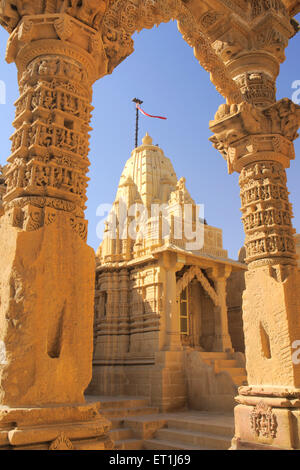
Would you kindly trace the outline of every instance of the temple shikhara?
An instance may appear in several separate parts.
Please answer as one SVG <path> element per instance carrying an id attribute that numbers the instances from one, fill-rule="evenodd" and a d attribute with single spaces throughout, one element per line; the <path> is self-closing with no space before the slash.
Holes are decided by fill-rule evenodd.
<path id="1" fill-rule="evenodd" d="M 300 364 L 296 353 L 300 340 L 300 239 L 293 226 L 286 172 L 295 156 L 294 144 L 300 123 L 300 107 L 287 98 L 276 101 L 276 82 L 289 40 L 295 41 L 300 27 L 294 16 L 300 12 L 300 0 L 19 0 L 0 1 L 0 23 L 9 33 L 5 60 L 17 67 L 20 97 L 16 102 L 11 154 L 0 171 L 0 301 L 0 449 L 72 450 L 213 449 L 300 449 Z M 171 161 L 147 133 L 125 165 L 97 254 L 86 244 L 88 224 L 85 216 L 89 161 L 89 140 L 93 84 L 111 72 L 134 51 L 133 33 L 176 19 L 179 30 L 224 100 L 214 117 L 208 115 L 212 144 L 225 160 L 229 174 L 238 172 L 245 242 L 237 261 L 229 259 L 220 229 L 209 225 L 188 189 L 189 181 L 176 175 Z"/>

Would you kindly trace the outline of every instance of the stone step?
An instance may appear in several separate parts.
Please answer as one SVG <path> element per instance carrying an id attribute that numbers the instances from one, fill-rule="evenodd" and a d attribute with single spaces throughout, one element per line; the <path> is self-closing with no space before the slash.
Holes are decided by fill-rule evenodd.
<path id="1" fill-rule="evenodd" d="M 133 437 L 133 434 L 131 429 L 129 428 L 115 428 L 117 429 L 112 429 L 109 433 L 110 436 L 112 440 L 116 442 L 116 441 L 127 440 Z"/>
<path id="2" fill-rule="evenodd" d="M 128 416 L 138 416 L 143 415 L 156 414 L 159 412 L 158 408 L 148 407 L 144 407 L 142 408 L 127 408 L 123 409 L 123 408 L 116 409 L 112 408 L 113 409 L 107 409 L 103 410 L 103 415 L 108 418 L 112 418 L 115 417 L 120 419 L 122 418 L 123 419 Z"/>
<path id="3" fill-rule="evenodd" d="M 136 438 L 147 439 L 152 439 L 155 435 L 158 429 L 164 428 L 167 424 L 167 418 L 162 415 L 157 415 L 153 414 L 153 415 L 134 416 L 125 418 L 124 423 L 124 427 L 132 429 L 133 434 Z"/>
<path id="4" fill-rule="evenodd" d="M 231 357 L 229 353 L 223 352 L 201 352 L 200 354 L 202 359 L 223 360 L 222 359 L 226 360 L 227 359 L 231 359 Z"/>
<path id="5" fill-rule="evenodd" d="M 149 404 L 149 399 L 145 398 L 131 397 L 118 397 L 114 398 L 110 397 L 94 396 L 87 397 L 87 401 L 96 401 L 100 403 L 100 410 L 103 410 L 117 408 L 121 409 L 126 408 L 137 408 L 148 407 L 150 403 Z"/>
<path id="6" fill-rule="evenodd" d="M 115 441 L 115 449 L 113 450 L 142 450 L 143 448 L 143 441 L 138 439 L 125 439 L 127 440 Z"/>
<path id="7" fill-rule="evenodd" d="M 217 367 L 222 368 L 234 368 L 239 367 L 238 361 L 233 359 L 223 359 L 221 360 L 216 360 L 215 362 Z"/>
<path id="8" fill-rule="evenodd" d="M 241 376 L 245 375 L 245 370 L 244 368 L 232 367 L 221 367 L 223 368 L 218 368 L 220 372 L 228 372 L 232 377 L 237 376 Z"/>
<path id="9" fill-rule="evenodd" d="M 220 423 L 220 419 L 216 419 L 215 422 L 204 420 L 198 419 L 193 420 L 183 419 L 168 419 L 167 424 L 168 429 L 177 429 L 195 432 L 193 431 L 200 432 L 216 435 L 225 436 L 231 439 L 234 435 L 234 421 L 232 424 Z"/>
<path id="10" fill-rule="evenodd" d="M 160 440 L 181 443 L 188 446 L 192 445 L 197 446 L 204 448 L 218 450 L 226 450 L 230 448 L 231 444 L 231 440 L 229 436 L 222 436 L 203 432 L 189 431 L 182 430 L 176 429 L 165 428 L 157 431 L 155 437 Z"/>
<path id="11" fill-rule="evenodd" d="M 143 446 L 144 450 L 206 450 L 206 449 L 198 446 L 190 445 L 185 445 L 179 442 L 175 442 L 163 440 L 155 439 L 149 439 L 144 441 Z"/>
<path id="12" fill-rule="evenodd" d="M 208 365 L 212 367 L 218 368 L 224 368 L 239 367 L 238 363 L 236 360 L 224 359 L 219 360 L 209 359 L 204 359 L 204 362 Z"/>

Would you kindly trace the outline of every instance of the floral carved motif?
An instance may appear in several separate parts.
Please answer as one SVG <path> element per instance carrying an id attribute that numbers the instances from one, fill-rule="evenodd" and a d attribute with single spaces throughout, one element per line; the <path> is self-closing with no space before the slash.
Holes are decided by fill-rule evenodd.
<path id="1" fill-rule="evenodd" d="M 64 433 L 61 433 L 51 444 L 49 448 L 49 450 L 55 450 L 53 451 L 62 450 L 74 450 L 74 447 L 71 441 L 66 437 Z"/>
<path id="2" fill-rule="evenodd" d="M 69 17 L 65 15 L 59 19 L 54 22 L 54 26 L 56 31 L 58 35 L 61 40 L 66 40 L 70 38 L 72 36 L 73 32 L 73 27 Z"/>

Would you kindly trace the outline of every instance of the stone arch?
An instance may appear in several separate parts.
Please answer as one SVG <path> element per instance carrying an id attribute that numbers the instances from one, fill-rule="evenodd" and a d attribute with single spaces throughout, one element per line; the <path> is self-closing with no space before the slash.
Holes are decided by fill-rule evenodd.
<path id="1" fill-rule="evenodd" d="M 135 50 L 132 36 L 135 32 L 139 32 L 143 29 L 150 29 L 157 25 L 174 20 L 178 21 L 178 28 L 184 39 L 194 50 L 194 54 L 203 68 L 210 73 L 210 77 L 218 92 L 226 98 L 229 104 L 242 102 L 242 96 L 238 86 L 230 76 L 222 59 L 215 51 L 212 46 L 210 40 L 203 27 L 200 20 L 212 23 L 221 13 L 213 10 L 207 13 L 198 20 L 185 5 L 186 1 L 178 0 L 116 0 L 105 12 L 102 25 L 102 37 L 104 49 L 108 58 L 108 74 Z"/>
<path id="2" fill-rule="evenodd" d="M 243 389 L 241 403 L 247 403 L 247 393 L 260 400 L 292 396 L 300 385 L 300 376 L 290 360 L 295 333 L 292 328 L 300 308 L 298 304 L 292 302 L 297 281 L 296 256 L 290 207 L 284 172 L 294 154 L 293 143 L 300 123 L 299 108 L 287 99 L 276 103 L 275 83 L 288 41 L 299 30 L 299 24 L 290 17 L 300 11 L 300 0 L 151 0 L 40 0 L 33 2 L 18 0 L 0 0 L 0 22 L 10 33 L 6 59 L 17 64 L 22 101 L 18 102 L 10 165 L 5 171 L 8 190 L 4 197 L 3 232 L 1 257 L 8 260 L 0 282 L 2 300 L 0 315 L 4 325 L 2 339 L 7 355 L 7 363 L 0 379 L 2 405 L 16 408 L 39 405 L 83 403 L 83 393 L 91 377 L 94 253 L 86 245 L 86 224 L 84 210 L 88 164 L 88 134 L 91 108 L 92 82 L 108 73 L 133 51 L 132 35 L 136 31 L 175 19 L 184 38 L 195 50 L 195 54 L 203 67 L 211 73 L 211 79 L 217 89 L 227 100 L 227 105 L 222 105 L 210 127 L 215 135 L 212 142 L 228 161 L 229 170 L 241 173 L 240 181 L 243 203 L 243 219 L 246 236 L 247 263 L 251 264 L 244 299 L 245 334 L 249 387 Z M 61 348 L 61 366 L 46 356 L 45 339 L 47 332 L 44 322 L 37 322 L 42 310 L 51 322 L 57 312 L 55 299 L 63 293 L 67 300 L 66 348 Z M 62 101 L 55 98 L 53 91 L 58 82 L 66 95 L 75 94 L 84 121 L 84 131 L 74 137 L 65 121 L 62 127 L 67 139 L 55 138 L 62 134 L 57 125 L 63 112 L 75 117 L 77 109 L 62 110 Z M 219 317 L 218 350 L 232 350 L 227 331 L 225 292 L 225 275 L 215 280 L 221 304 L 215 310 Z M 266 210 L 263 196 L 266 184 L 270 187 L 283 208 L 283 228 L 273 222 Z M 201 6 L 213 3 L 221 16 L 213 34 L 205 32 Z M 21 317 L 18 329 L 11 320 L 15 315 L 13 299 L 18 295 L 17 289 L 9 289 L 9 283 L 15 285 L 16 276 L 22 293 L 17 306 L 25 311 L 31 303 L 25 322 Z M 257 352 L 260 344 L 256 326 L 259 320 L 264 325 L 266 317 L 272 320 L 273 336 L 262 330 L 265 357 L 259 358 Z M 233 447 L 248 448 L 259 447 L 258 439 L 249 442 L 250 430 L 243 423 L 246 440 L 241 436 L 233 441 Z M 217 304 L 216 293 L 198 267 L 195 275 Z M 168 347 L 176 349 L 177 326 L 170 321 L 171 329 L 168 333 Z M 75 187 L 62 187 L 60 174 L 67 169 L 69 176 L 74 175 Z M 31 100 L 33 91 L 48 89 L 52 103 L 43 102 L 45 93 Z M 235 420 L 240 421 L 249 411 L 243 405 Z M 55 147 L 56 162 L 50 161 L 47 148 Z M 269 275 L 270 266 L 278 267 L 278 280 Z M 265 367 L 264 361 L 269 355 L 275 367 Z M 215 19 L 211 10 L 205 18 L 206 25 Z M 39 161 L 30 148 L 42 149 Z M 297 432 L 296 422 L 289 429 L 291 436 Z M 55 341 L 51 341 L 55 355 L 59 352 Z M 31 364 L 24 379 L 24 363 Z M 253 188 L 257 189 L 257 199 L 253 202 Z M 278 204 L 271 204 L 276 216 Z M 285 430 L 280 422 L 279 436 Z M 192 271 L 181 283 L 189 281 Z M 69 147 L 73 138 L 78 145 Z M 165 397 L 161 397 L 162 407 L 166 402 Z M 86 441 L 89 436 L 83 433 L 82 438 Z M 24 239 L 29 250 L 24 251 Z M 258 319 L 253 323 L 253 311 Z M 32 109 L 33 101 L 40 104 Z M 249 214 L 247 198 L 252 209 Z M 258 283 L 261 291 L 257 297 Z"/>
<path id="3" fill-rule="evenodd" d="M 215 306 L 219 306 L 219 301 L 218 296 L 215 290 L 211 285 L 203 273 L 201 269 L 197 266 L 192 266 L 178 281 L 176 285 L 176 295 L 178 300 L 181 293 L 195 277 L 198 280 L 203 288 L 207 293 L 213 302 Z"/>

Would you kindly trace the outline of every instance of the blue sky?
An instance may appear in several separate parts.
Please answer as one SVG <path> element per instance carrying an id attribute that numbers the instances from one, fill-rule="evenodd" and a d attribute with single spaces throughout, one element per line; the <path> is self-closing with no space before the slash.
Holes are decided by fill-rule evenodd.
<path id="1" fill-rule="evenodd" d="M 95 84 L 93 103 L 95 107 L 93 114 L 90 158 L 91 163 L 86 216 L 89 221 L 88 243 L 96 249 L 100 242 L 95 231 L 100 219 L 95 213 L 100 204 L 113 202 L 122 170 L 134 146 L 135 114 L 132 98 L 139 97 L 144 101 L 144 108 L 148 113 L 168 116 L 168 121 L 155 120 L 141 116 L 140 125 L 140 138 L 148 131 L 153 138 L 155 144 L 159 144 L 167 156 L 171 159 L 178 177 L 186 176 L 187 187 L 196 202 L 205 205 L 205 216 L 209 224 L 223 229 L 224 246 L 229 252 L 230 257 L 235 258 L 245 239 L 241 222 L 238 174 L 228 175 L 226 163 L 208 140 L 211 134 L 208 125 L 220 105 L 225 100 L 216 91 L 210 81 L 209 74 L 203 70 L 194 56 L 191 48 L 185 43 L 177 29 L 177 24 L 173 22 L 134 35 L 135 52 L 128 58 L 109 76 L 103 78 Z M 0 163 L 4 164 L 10 153 L 9 137 L 13 131 L 11 123 L 14 117 L 14 102 L 18 96 L 16 69 L 14 65 L 7 65 L 4 60 L 5 50 L 8 35 L 1 27 L 0 34 L 0 79 L 6 83 L 6 105 L 0 105 L 0 132 L 1 146 Z M 282 66 L 278 83 L 277 99 L 293 96 L 292 83 L 300 78 L 299 46 L 300 36 L 296 36 L 290 43 L 286 51 L 287 60 Z M 296 142 L 296 160 L 292 162 L 288 174 L 290 197 L 294 210 L 294 226 L 300 234 L 300 191 L 299 186 L 300 164 L 300 138 Z"/>

